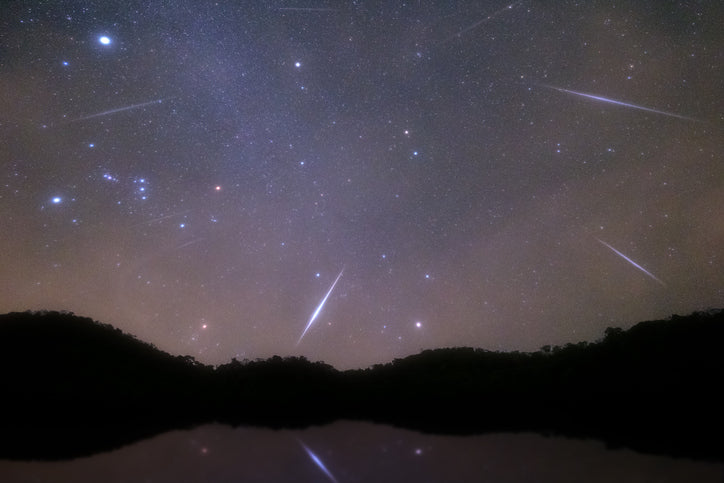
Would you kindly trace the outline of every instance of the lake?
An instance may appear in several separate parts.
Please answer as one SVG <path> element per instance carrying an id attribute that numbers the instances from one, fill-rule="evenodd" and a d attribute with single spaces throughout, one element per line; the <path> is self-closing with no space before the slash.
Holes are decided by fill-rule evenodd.
<path id="1" fill-rule="evenodd" d="M 404 481 L 427 482 L 598 482 L 724 482 L 724 464 L 642 454 L 626 449 L 608 449 L 602 442 L 551 437 L 528 433 L 511 433 L 468 436 L 450 436 L 425 434 L 388 426 L 361 422 L 340 421 L 329 425 L 298 430 L 285 430 L 207 425 L 185 431 L 172 431 L 113 451 L 75 460 L 51 462 L 0 461 L 0 481 L 5 483 L 26 482 L 206 482 L 397 482 Z"/>

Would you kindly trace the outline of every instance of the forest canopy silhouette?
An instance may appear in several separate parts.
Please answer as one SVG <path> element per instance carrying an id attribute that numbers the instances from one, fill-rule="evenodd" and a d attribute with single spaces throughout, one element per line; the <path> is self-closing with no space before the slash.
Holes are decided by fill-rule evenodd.
<path id="1" fill-rule="evenodd" d="M 724 453 L 721 383 L 724 378 L 724 310 L 711 310 L 662 320 L 642 322 L 629 329 L 608 328 L 598 341 L 544 347 L 533 353 L 491 351 L 465 347 L 434 349 L 364 369 L 340 371 L 325 363 L 294 357 L 232 362 L 214 367 L 198 363 L 193 357 L 168 354 L 115 328 L 68 312 L 40 311 L 0 315 L 0 373 L 4 388 L 0 458 L 37 459 L 67 458 L 106 450 L 166 431 L 211 423 L 297 428 L 344 419 L 378 422 L 428 432 L 451 434 L 521 431 L 595 439 L 645 452 L 722 461 Z"/>

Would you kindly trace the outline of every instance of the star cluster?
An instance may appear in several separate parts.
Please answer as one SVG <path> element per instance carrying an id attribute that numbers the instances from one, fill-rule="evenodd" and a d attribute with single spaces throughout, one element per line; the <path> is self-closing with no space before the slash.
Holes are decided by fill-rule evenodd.
<path id="1" fill-rule="evenodd" d="M 2 33 L 0 125 L 1 311 L 36 309 L 70 310 L 116 326 L 171 353 L 190 354 L 207 363 L 279 355 L 302 355 L 343 368 L 366 366 L 429 348 L 466 345 L 495 350 L 535 350 L 544 345 L 598 339 L 605 328 L 723 305 L 724 207 L 722 62 L 724 7 L 718 2 L 675 4 L 656 2 L 349 2 L 313 5 L 183 1 L 173 2 L 14 2 L 3 11 Z"/>

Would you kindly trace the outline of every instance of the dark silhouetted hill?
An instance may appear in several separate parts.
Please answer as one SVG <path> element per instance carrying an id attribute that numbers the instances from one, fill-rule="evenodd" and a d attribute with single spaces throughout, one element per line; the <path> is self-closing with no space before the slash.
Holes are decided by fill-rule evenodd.
<path id="1" fill-rule="evenodd" d="M 0 456 L 64 457 L 96 452 L 100 448 L 112 447 L 176 427 L 184 427 L 199 422 L 198 411 L 202 406 L 203 394 L 213 374 L 213 369 L 197 364 L 192 358 L 171 356 L 110 326 L 62 312 L 10 313 L 0 316 L 0 377 L 3 387 L 1 422 Z M 32 454 L 37 447 L 38 455 Z"/>
<path id="2" fill-rule="evenodd" d="M 0 458 L 41 459 L 67 458 L 106 450 L 162 432 L 212 422 L 273 427 L 301 427 L 344 419 L 366 420 L 435 433 L 464 434 L 505 431 L 532 431 L 547 434 L 600 439 L 613 446 L 625 446 L 643 452 L 724 461 L 724 450 L 721 384 L 724 380 L 724 311 L 711 311 L 638 324 L 627 331 L 609 328 L 601 341 L 543 348 L 535 353 L 502 353 L 469 348 L 434 349 L 371 368 L 341 372 L 328 365 L 298 357 L 238 362 L 212 367 L 197 363 L 193 358 L 169 355 L 108 325 L 63 312 L 15 313 L 0 316 L 0 378 L 3 388 L 0 417 Z"/>

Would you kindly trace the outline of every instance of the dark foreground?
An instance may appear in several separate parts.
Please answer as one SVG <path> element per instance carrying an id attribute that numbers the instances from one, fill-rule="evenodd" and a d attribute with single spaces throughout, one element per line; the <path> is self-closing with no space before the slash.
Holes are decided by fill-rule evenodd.
<path id="1" fill-rule="evenodd" d="M 372 421 L 431 433 L 460 434 L 522 431 L 602 440 L 614 447 L 626 447 L 640 452 L 724 462 L 724 399 L 720 387 L 724 377 L 724 311 L 712 311 L 639 324 L 627 331 L 608 329 L 602 341 L 567 345 L 532 353 L 499 353 L 467 348 L 438 349 L 362 370 L 340 372 L 328 365 L 295 358 L 230 363 L 215 368 L 199 364 L 190 357 L 172 356 L 111 327 L 64 312 L 16 313 L 0 316 L 0 376 L 4 394 L 0 404 L 0 459 L 64 459 L 105 451 L 173 429 L 184 429 L 211 422 L 278 428 L 304 427 L 344 419 Z"/>

